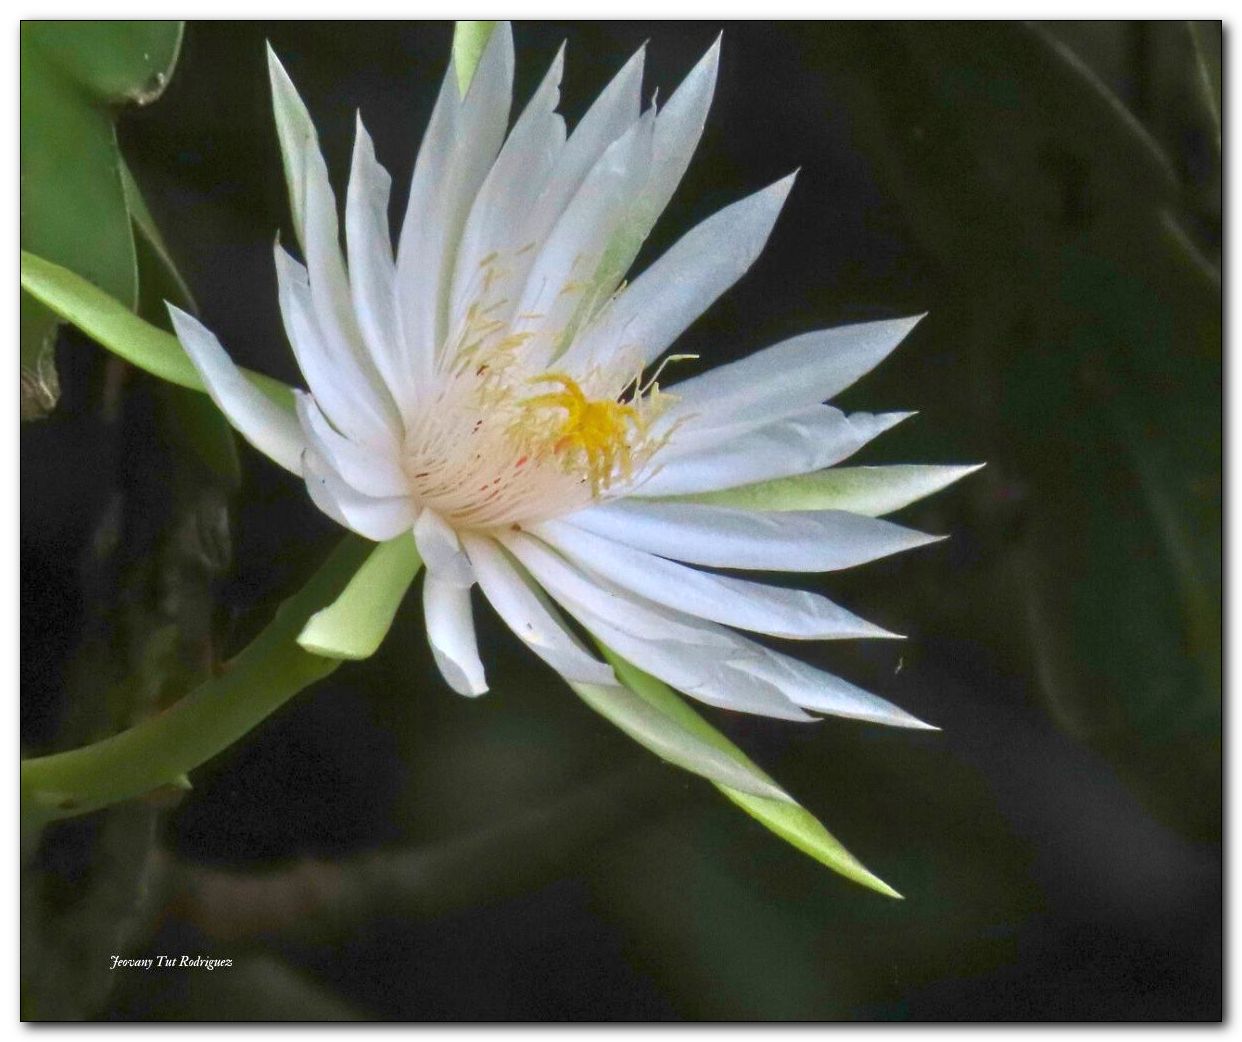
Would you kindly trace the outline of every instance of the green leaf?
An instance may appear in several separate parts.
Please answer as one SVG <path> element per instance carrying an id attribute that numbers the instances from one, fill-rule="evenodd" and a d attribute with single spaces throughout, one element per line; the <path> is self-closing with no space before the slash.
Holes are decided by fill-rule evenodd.
<path id="1" fill-rule="evenodd" d="M 166 22 L 26 22 L 21 25 L 20 62 L 20 113 L 21 247 L 68 266 L 131 308 L 137 295 L 137 265 L 114 128 L 115 105 L 132 101 L 145 104 L 159 95 L 176 61 L 182 30 L 180 23 Z M 58 320 L 54 312 L 23 295 L 21 301 L 21 356 L 23 417 L 43 415 L 54 406 L 58 392 L 53 353 Z"/>
<path id="2" fill-rule="evenodd" d="M 176 385 L 198 391 L 206 391 L 197 370 L 175 337 L 138 317 L 123 304 L 69 269 L 22 250 L 21 261 L 21 287 L 32 297 L 108 349 L 138 367 Z M 242 369 L 264 394 L 281 407 L 293 411 L 292 390 L 280 381 Z"/>
<path id="3" fill-rule="evenodd" d="M 112 104 L 133 103 L 144 105 L 156 99 L 162 92 L 178 58 L 183 35 L 183 23 L 170 21 L 69 21 L 26 22 L 23 26 L 23 43 L 33 43 L 59 73 L 98 100 Z"/>
<path id="4" fill-rule="evenodd" d="M 736 746 L 712 727 L 667 685 L 636 668 L 601 644 L 601 650 L 623 684 L 669 721 L 721 752 L 744 768 L 749 778 L 766 782 L 777 790 L 783 798 L 771 798 L 755 794 L 753 785 L 748 786 L 750 792 L 710 778 L 727 797 L 770 830 L 827 867 L 856 882 L 891 897 L 901 898 L 900 894 L 868 870 L 812 815 L 785 793 Z"/>
<path id="5" fill-rule="evenodd" d="M 373 654 L 390 628 L 398 607 L 422 565 L 412 534 L 407 534 L 377 545 L 337 599 L 331 605 L 316 612 L 309 620 L 298 637 L 298 643 L 309 652 L 336 659 L 363 659 Z"/>
<path id="6" fill-rule="evenodd" d="M 481 21 L 461 20 L 456 23 L 452 47 L 453 61 L 457 76 L 460 94 L 464 97 L 493 30 L 496 25 L 496 21 Z"/>
<path id="7" fill-rule="evenodd" d="M 981 468 L 984 464 L 970 465 L 909 465 L 837 467 L 810 474 L 756 483 L 719 491 L 670 498 L 676 500 L 751 510 L 778 511 L 801 510 L 840 510 L 876 517 L 892 512 L 938 491 Z"/>
<path id="8" fill-rule="evenodd" d="M 166 383 L 159 386 L 157 394 L 161 409 L 168 414 L 160 428 L 183 449 L 197 456 L 223 483 L 225 488 L 236 489 L 240 482 L 240 466 L 235 435 L 227 420 L 211 400 L 185 388 Z M 138 315 L 151 324 L 167 331 L 171 326 L 165 301 L 171 302 L 192 313 L 198 309 L 188 287 L 180 275 L 164 240 L 127 165 L 121 162 L 122 182 L 134 230 L 139 277 Z"/>
<path id="9" fill-rule="evenodd" d="M 765 804 L 792 800 L 775 783 L 745 762 L 741 763 L 687 728 L 682 726 L 627 687 L 609 687 L 587 684 L 570 683 L 570 687 L 591 707 L 635 740 L 668 762 L 706 778 L 722 786 L 754 798 L 762 798 Z"/>
<path id="10" fill-rule="evenodd" d="M 127 164 L 122 160 L 120 164 L 121 181 L 126 203 L 137 238 L 138 264 L 141 290 L 152 287 L 152 302 L 167 300 L 193 313 L 197 308 L 191 292 L 181 276 L 159 229 L 150 213 L 143 196 Z M 140 311 L 149 321 L 156 321 L 150 309 L 142 307 L 144 294 L 140 293 Z M 161 319 L 166 320 L 166 315 L 161 314 Z"/>

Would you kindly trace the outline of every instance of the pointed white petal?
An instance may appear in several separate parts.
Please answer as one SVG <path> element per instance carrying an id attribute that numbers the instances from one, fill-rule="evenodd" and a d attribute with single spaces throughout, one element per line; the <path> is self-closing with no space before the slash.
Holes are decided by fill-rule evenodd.
<path id="1" fill-rule="evenodd" d="M 534 203 L 544 189 L 565 142 L 564 119 L 555 110 L 559 101 L 564 52 L 562 46 L 541 84 L 518 120 L 475 198 L 463 233 L 453 281 L 450 330 L 457 329 L 470 305 L 490 297 L 488 304 L 518 292 L 534 253 L 523 239 Z"/>
<path id="2" fill-rule="evenodd" d="M 394 400 L 404 386 L 400 371 L 399 330 L 394 298 L 395 272 L 388 217 L 391 178 L 376 157 L 372 141 L 359 115 L 356 122 L 356 136 L 346 204 L 346 229 L 349 283 L 357 325 L 370 357 Z"/>
<path id="3" fill-rule="evenodd" d="M 645 46 L 630 59 L 598 97 L 573 131 L 559 155 L 553 172 L 530 213 L 524 229 L 523 242 L 541 242 L 546 238 L 587 175 L 608 147 L 620 138 L 640 118 L 641 86 L 645 53 Z"/>
<path id="4" fill-rule="evenodd" d="M 675 641 L 639 638 L 575 602 L 562 602 L 567 610 L 586 628 L 609 648 L 639 668 L 702 702 L 720 708 L 804 722 L 813 719 L 794 704 L 776 685 L 761 677 L 733 668 L 733 661 L 724 649 Z M 733 652 L 742 659 L 750 655 L 735 644 Z"/>
<path id="5" fill-rule="evenodd" d="M 303 455 L 304 478 L 311 498 L 324 513 L 352 531 L 376 542 L 383 542 L 409 530 L 414 523 L 417 508 L 408 497 L 392 497 L 382 498 L 367 496 L 348 485 L 323 457 L 308 446 Z"/>
<path id="6" fill-rule="evenodd" d="M 357 325 L 350 288 L 340 244 L 335 198 L 328 182 L 326 167 L 317 150 L 308 156 L 306 187 L 307 218 L 305 232 L 306 268 L 316 323 L 337 364 L 336 369 L 350 380 L 348 390 L 360 424 L 364 423 L 379 436 L 396 430 L 396 414 L 391 397 L 378 373 Z"/>
<path id="7" fill-rule="evenodd" d="M 426 508 L 419 515 L 413 530 L 416 544 L 430 574 L 436 575 L 441 581 L 468 588 L 475 580 L 473 570 L 456 533 L 436 511 Z"/>
<path id="8" fill-rule="evenodd" d="M 275 117 L 289 191 L 295 233 L 306 257 L 306 279 L 310 288 L 308 296 L 316 327 L 340 370 L 351 370 L 353 409 L 359 413 L 356 423 L 366 425 L 376 434 L 392 423 L 393 413 L 384 389 L 378 386 L 371 360 L 365 351 L 355 321 L 348 280 L 340 246 L 338 221 L 335 201 L 313 123 L 290 78 L 269 46 L 268 56 Z"/>
<path id="9" fill-rule="evenodd" d="M 572 327 L 575 316 L 592 307 L 587 298 L 596 287 L 595 275 L 614 231 L 624 219 L 647 178 L 651 157 L 654 111 L 650 111 L 606 151 L 592 169 L 543 244 L 529 271 L 513 320 L 515 329 L 536 334 L 536 339 L 526 348 L 533 358 L 552 358 Z"/>
<path id="10" fill-rule="evenodd" d="M 549 613 L 496 543 L 484 537 L 465 535 L 463 541 L 475 570 L 479 585 L 499 616 L 518 637 L 551 667 L 569 681 L 592 684 L 615 685 L 617 680 L 610 667 L 588 654 L 568 631 Z"/>
<path id="11" fill-rule="evenodd" d="M 168 310 L 176 335 L 198 370 L 211 397 L 237 431 L 252 445 L 279 465 L 295 474 L 302 474 L 301 458 L 306 441 L 295 417 L 274 404 L 245 377 L 231 360 L 215 336 L 190 315 L 170 304 Z"/>
<path id="12" fill-rule="evenodd" d="M 908 728 L 936 729 L 883 699 L 837 677 L 793 658 L 756 645 L 751 645 L 762 654 L 733 668 L 759 677 L 779 687 L 794 703 L 815 712 Z"/>
<path id="13" fill-rule="evenodd" d="M 675 399 L 661 420 L 669 424 L 689 415 L 698 416 L 701 427 L 721 427 L 748 422 L 769 422 L 832 398 L 879 364 L 904 338 L 923 316 L 866 323 L 807 333 L 782 342 L 736 362 L 723 365 L 667 389 Z"/>
<path id="14" fill-rule="evenodd" d="M 479 658 L 471 608 L 469 588 L 446 582 L 430 572 L 425 576 L 423 594 L 424 612 L 429 642 L 438 668 L 448 684 L 457 693 L 471 697 L 481 695 L 488 690 L 483 667 Z"/>
<path id="15" fill-rule="evenodd" d="M 382 498 L 404 496 L 408 491 L 408 482 L 395 454 L 376 451 L 356 444 L 333 429 L 312 396 L 295 390 L 295 407 L 306 440 L 346 483 L 365 495 Z"/>
<path id="16" fill-rule="evenodd" d="M 273 98 L 273 107 L 296 238 L 304 248 L 303 230 L 306 222 L 306 158 L 309 151 L 318 151 L 317 135 L 306 108 L 286 71 L 269 43 L 267 47 L 268 68 Z"/>
<path id="17" fill-rule="evenodd" d="M 677 188 L 699 143 L 715 89 L 720 53 L 720 37 L 712 45 L 679 86 L 659 114 L 655 130 L 654 155 L 651 174 L 632 219 L 639 226 L 637 230 L 639 242 L 646 237 Z"/>
<path id="18" fill-rule="evenodd" d="M 732 645 L 731 637 L 725 632 L 655 605 L 646 603 L 605 580 L 585 575 L 580 569 L 555 553 L 542 543 L 524 534 L 512 534 L 504 537 L 503 544 L 522 564 L 541 586 L 562 603 L 579 605 L 635 637 L 644 640 L 671 640 L 726 648 Z"/>
<path id="19" fill-rule="evenodd" d="M 394 435 L 389 419 L 381 415 L 373 386 L 359 369 L 354 348 L 339 341 L 320 326 L 313 302 L 313 294 L 306 270 L 277 243 L 274 248 L 278 287 L 278 299 L 286 334 L 308 387 L 319 405 L 335 427 L 357 443 L 382 448 L 392 444 Z"/>
<path id="20" fill-rule="evenodd" d="M 719 707 L 796 720 L 809 719 L 768 680 L 724 669 L 734 658 L 753 658 L 757 653 L 744 648 L 735 634 L 716 626 L 660 607 L 623 591 L 611 584 L 591 581 L 582 572 L 528 536 L 510 536 L 504 542 L 548 592 L 603 643 L 634 664 L 699 699 Z"/>
<path id="21" fill-rule="evenodd" d="M 590 327 L 583 331 L 564 364 L 582 367 L 593 361 L 605 361 L 619 351 L 635 354 L 644 364 L 652 362 L 724 292 L 742 276 L 761 253 L 795 177 L 790 176 L 722 210 L 691 230 L 607 305 Z"/>
<path id="22" fill-rule="evenodd" d="M 763 513 L 686 503 L 628 501 L 593 506 L 568 517 L 567 523 L 632 547 L 685 562 L 717 567 L 790 571 L 829 571 L 851 567 L 940 539 L 887 522 L 838 511 Z"/>
<path id="23" fill-rule="evenodd" d="M 729 439 L 720 432 L 694 437 L 698 432 L 686 425 L 697 449 L 686 452 L 675 434 L 671 443 L 658 455 L 654 476 L 636 483 L 634 491 L 642 496 L 684 495 L 710 491 L 824 469 L 844 459 L 912 413 L 869 414 L 857 413 L 848 416 L 829 406 L 817 406 L 807 412 Z"/>
<path id="24" fill-rule="evenodd" d="M 719 52 L 719 38 L 686 78 L 657 117 L 653 140 L 653 154 L 649 177 L 609 242 L 604 263 L 596 274 L 595 283 L 584 320 L 600 310 L 608 301 L 626 274 L 679 183 L 699 142 L 715 86 Z"/>
<path id="25" fill-rule="evenodd" d="M 702 572 L 594 535 L 567 523 L 552 521 L 536 526 L 532 531 L 589 572 L 593 572 L 642 597 L 690 615 L 747 630 L 792 639 L 835 639 L 897 636 L 858 617 L 821 596 L 810 592 L 788 589 Z"/>
<path id="26" fill-rule="evenodd" d="M 450 63 L 416 162 L 397 254 L 397 293 L 408 377 L 413 392 L 427 391 L 437 351 L 447 332 L 450 287 L 459 240 L 471 205 L 500 148 L 508 121 L 513 75 L 513 43 L 510 25 L 503 23 L 494 28 L 464 99 L 459 96 L 456 72 Z M 413 408 L 405 394 L 400 397 L 403 407 Z"/>

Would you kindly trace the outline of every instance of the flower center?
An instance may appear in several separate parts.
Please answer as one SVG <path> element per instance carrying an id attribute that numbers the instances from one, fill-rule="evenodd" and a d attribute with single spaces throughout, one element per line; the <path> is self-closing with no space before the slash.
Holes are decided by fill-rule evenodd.
<path id="1" fill-rule="evenodd" d="M 633 475 L 634 454 L 632 441 L 641 441 L 646 435 L 646 418 L 635 405 L 612 399 L 590 399 L 572 377 L 560 372 L 550 372 L 535 378 L 529 382 L 555 385 L 560 389 L 522 399 L 510 433 L 525 452 L 554 456 L 566 473 L 585 475 L 590 485 L 592 497 L 596 497 L 610 486 L 616 475 L 628 481 Z"/>

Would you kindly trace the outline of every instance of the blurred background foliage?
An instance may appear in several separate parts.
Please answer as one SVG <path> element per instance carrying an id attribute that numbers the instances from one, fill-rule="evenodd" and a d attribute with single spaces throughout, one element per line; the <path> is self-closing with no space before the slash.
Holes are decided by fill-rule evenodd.
<path id="1" fill-rule="evenodd" d="M 749 23 L 727 26 L 717 99 L 697 159 L 638 266 L 722 204 L 801 166 L 801 177 L 765 257 L 678 345 L 714 365 L 810 327 L 927 310 L 931 314 L 893 358 L 844 397 L 849 408 L 920 410 L 859 462 L 988 462 L 987 469 L 900 517 L 951 541 L 819 581 L 821 590 L 910 640 L 803 648 L 807 655 L 943 727 L 943 733 L 895 732 L 837 719 L 809 727 L 714 712 L 712 718 L 908 900 L 894 903 L 831 875 L 728 806 L 708 785 L 659 764 L 579 703 L 485 614 L 479 621 L 494 691 L 476 702 L 454 697 L 436 678 L 413 597 L 375 658 L 342 668 L 195 776 L 194 787 L 53 827 L 27 856 L 22 889 L 24 1012 L 35 1019 L 1217 1019 L 1221 1014 L 1221 26 L 1217 23 Z M 194 303 L 240 363 L 294 381 L 275 303 L 270 240 L 288 222 L 262 52 L 270 38 L 309 103 L 337 186 L 344 186 L 358 107 L 395 179 L 395 217 L 450 46 L 449 24 L 190 24 L 25 23 L 21 38 L 22 246 L 72 267 L 160 323 L 162 298 Z M 157 710 L 250 637 L 336 538 L 295 481 L 233 441 L 205 400 L 133 372 L 22 301 L 23 415 L 52 414 L 22 429 L 22 736 L 27 753 L 77 746 Z M 575 119 L 624 59 L 649 38 L 647 86 L 665 97 L 721 28 L 715 24 L 518 23 L 518 99 L 527 97 L 563 39 L 570 41 L 562 110 Z M 107 973 L 108 954 L 230 956 L 233 970 Z"/>

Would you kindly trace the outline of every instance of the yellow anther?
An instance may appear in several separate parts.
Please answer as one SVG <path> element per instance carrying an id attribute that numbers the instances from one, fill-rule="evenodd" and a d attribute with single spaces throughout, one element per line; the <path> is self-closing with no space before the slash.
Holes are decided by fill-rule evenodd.
<path id="1" fill-rule="evenodd" d="M 634 454 L 631 439 L 644 435 L 643 417 L 634 405 L 610 399 L 589 399 L 575 380 L 566 374 L 552 372 L 531 382 L 556 384 L 561 389 L 524 399 L 516 432 L 525 444 L 557 457 L 565 469 L 582 471 L 589 482 L 593 496 L 608 488 L 617 472 L 628 480 L 632 475 Z"/>

